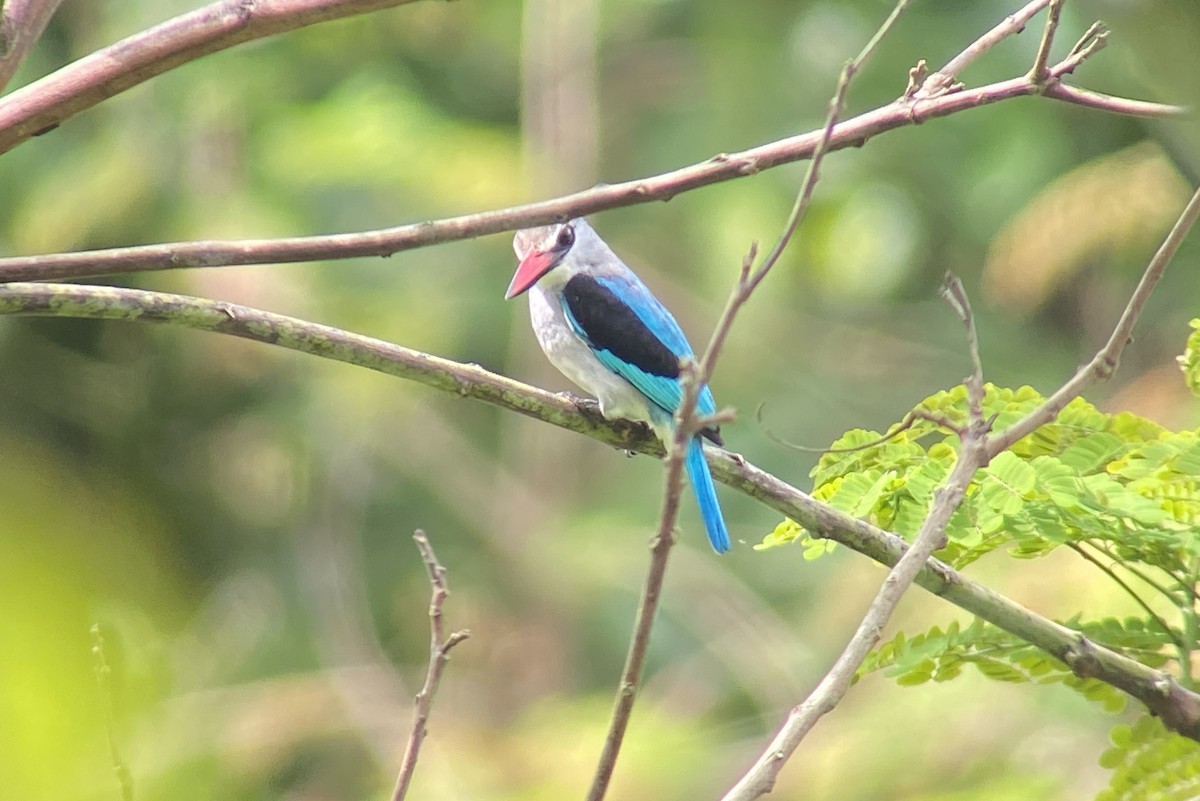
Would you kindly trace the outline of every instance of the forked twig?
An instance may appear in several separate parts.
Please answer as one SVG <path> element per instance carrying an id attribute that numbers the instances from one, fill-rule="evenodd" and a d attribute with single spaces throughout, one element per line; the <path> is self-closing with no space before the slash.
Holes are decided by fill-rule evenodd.
<path id="1" fill-rule="evenodd" d="M 1058 27 L 1062 10 L 1065 0 L 1051 0 L 1047 14 L 1047 18 L 1039 45 L 1029 76 L 1032 81 L 1040 83 L 1045 80 L 1048 75 L 1047 67 L 1056 32 Z M 1073 49 L 1072 55 L 1076 54 Z"/>
<path id="2" fill-rule="evenodd" d="M 413 537 L 428 573 L 431 586 L 431 600 L 429 610 L 431 636 L 430 641 L 430 656 L 424 684 L 414 699 L 413 723 L 392 795 L 393 801 L 402 801 L 406 796 L 427 731 L 426 727 L 445 666 L 449 659 L 449 651 L 470 636 L 470 632 L 466 630 L 455 631 L 448 636 L 444 634 L 442 608 L 448 593 L 445 568 L 440 564 L 424 531 L 417 529 Z"/>

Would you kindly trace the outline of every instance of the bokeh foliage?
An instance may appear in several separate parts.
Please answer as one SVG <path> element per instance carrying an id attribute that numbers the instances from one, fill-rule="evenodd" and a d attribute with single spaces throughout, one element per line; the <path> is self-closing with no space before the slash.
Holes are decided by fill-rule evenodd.
<path id="1" fill-rule="evenodd" d="M 0 777 L 12 797 L 113 798 L 88 630 L 97 621 L 106 630 L 117 735 L 141 798 L 379 797 L 389 787 L 426 655 L 427 584 L 408 533 L 425 527 L 450 571 L 449 625 L 474 631 L 450 664 L 413 792 L 423 798 L 558 798 L 580 791 L 595 760 L 659 504 L 660 469 L 551 429 L 361 371 L 225 338 L 128 324 L 0 319 Z M 744 410 L 727 441 L 754 461 L 802 487 L 814 460 L 777 445 L 747 412 L 763 404 L 765 425 L 791 441 L 827 443 L 851 429 L 879 430 L 966 370 L 958 324 L 933 297 L 945 270 L 955 269 L 976 299 L 986 371 L 995 384 L 1051 390 L 1102 342 L 1187 183 L 1186 124 L 1149 124 L 1029 98 L 895 132 L 830 158 L 811 219 L 737 327 L 713 382 L 718 401 Z M 18 254 L 190 238 L 261 237 L 363 229 L 516 203 L 548 194 L 523 161 L 520 119 L 522 4 L 424 2 L 219 53 L 118 96 L 0 158 L 0 252 Z M 727 785 L 839 649 L 881 573 L 842 551 L 810 565 L 799 548 L 751 550 L 777 522 L 764 508 L 722 493 L 738 548 L 720 561 L 708 553 L 689 509 L 614 797 L 697 798 Z M 842 60 L 857 51 L 891 4 L 868 0 L 835 2 L 604 0 L 597 29 L 599 181 L 641 176 L 817 126 Z M 814 798 L 1078 798 L 1109 783 L 1097 761 L 1112 715 L 1053 685 L 1010 687 L 965 673 L 955 682 L 902 688 L 866 678 L 799 754 L 776 792 Z M 227 299 L 337 325 L 565 389 L 537 351 L 523 309 L 500 300 L 513 264 L 506 236 L 365 261 L 138 275 L 136 284 Z M 677 314 L 694 343 L 704 340 L 750 241 L 775 235 L 799 181 L 799 165 L 596 218 L 597 227 Z M 1142 466 L 1160 471 L 1172 455 L 1150 449 L 1152 431 L 1196 426 L 1196 406 L 1174 363 L 1200 294 L 1194 242 L 1167 274 L 1114 381 L 1090 394 L 1087 415 L 1144 417 Z M 1100 622 L 1144 613 L 1106 575 L 1061 546 L 1042 560 L 1015 563 L 995 553 L 969 566 L 972 574 L 1045 614 Z M 894 99 L 917 57 L 941 63 L 1010 10 L 1005 4 L 918 2 L 851 90 L 852 112 Z M 1082 85 L 1179 101 L 1151 31 L 1172 40 L 1198 12 L 1170 4 L 1147 10 L 1077 75 Z M 66 3 L 14 86 L 189 7 L 184 2 Z M 1024 73 L 1036 43 L 1029 33 L 999 47 L 962 76 L 972 84 Z M 1028 471 L 1003 462 L 988 474 L 991 524 L 1009 508 Z M 1093 489 L 1126 499 L 1113 518 L 1154 532 L 1126 488 L 1138 477 L 1102 473 Z M 925 631 L 952 611 L 916 595 L 903 607 L 897 630 Z M 963 559 L 989 540 L 982 524 L 961 520 Z M 1091 21 L 1068 3 L 1064 40 Z"/>

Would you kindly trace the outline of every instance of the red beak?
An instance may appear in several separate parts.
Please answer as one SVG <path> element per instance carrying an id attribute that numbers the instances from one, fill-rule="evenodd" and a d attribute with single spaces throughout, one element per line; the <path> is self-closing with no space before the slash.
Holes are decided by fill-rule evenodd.
<path id="1" fill-rule="evenodd" d="M 533 251 L 522 259 L 505 294 L 505 299 L 508 300 L 520 295 L 526 291 L 556 263 L 556 254 L 552 251 L 544 253 Z"/>

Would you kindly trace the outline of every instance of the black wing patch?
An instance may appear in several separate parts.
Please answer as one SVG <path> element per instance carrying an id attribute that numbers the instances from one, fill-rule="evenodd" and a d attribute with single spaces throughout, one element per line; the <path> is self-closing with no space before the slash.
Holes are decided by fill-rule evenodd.
<path id="1" fill-rule="evenodd" d="M 564 288 L 564 298 L 569 311 L 594 349 L 608 351 L 621 360 L 651 375 L 677 379 L 681 373 L 679 359 L 648 327 L 627 304 L 623 303 L 611 290 L 592 277 L 584 274 L 577 274 L 568 280 Z"/>

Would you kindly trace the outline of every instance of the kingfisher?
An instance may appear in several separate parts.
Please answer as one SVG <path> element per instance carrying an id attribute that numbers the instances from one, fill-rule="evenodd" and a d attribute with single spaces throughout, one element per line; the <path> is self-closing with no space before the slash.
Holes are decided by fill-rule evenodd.
<path id="1" fill-rule="evenodd" d="M 568 222 L 517 231 L 513 244 L 519 264 L 505 295 L 506 301 L 528 292 L 532 325 L 538 342 L 551 363 L 571 381 L 597 398 L 602 415 L 610 419 L 624 418 L 647 423 L 666 444 L 673 437 L 674 416 L 683 400 L 682 361 L 695 355 L 677 321 L 629 267 L 625 265 L 584 219 L 575 219 Z M 729 550 L 731 542 L 703 451 L 702 438 L 724 445 L 717 425 L 698 431 L 687 446 L 685 465 L 711 545 L 718 554 Z M 717 405 L 707 384 L 701 388 L 696 405 L 697 415 L 715 415 Z"/>

